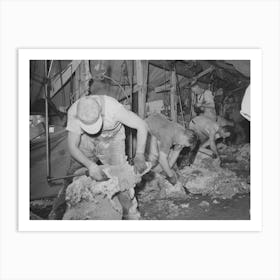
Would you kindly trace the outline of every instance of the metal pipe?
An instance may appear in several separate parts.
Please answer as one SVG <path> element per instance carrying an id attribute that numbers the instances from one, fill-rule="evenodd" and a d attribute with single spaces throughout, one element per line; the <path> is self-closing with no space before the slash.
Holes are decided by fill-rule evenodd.
<path id="1" fill-rule="evenodd" d="M 45 84 L 45 120 L 46 138 L 46 151 L 47 175 L 47 181 L 50 177 L 50 165 L 49 148 L 49 128 L 48 111 L 48 74 L 47 59 L 45 62 L 45 75 L 46 79 Z"/>
<path id="2" fill-rule="evenodd" d="M 49 136 L 49 121 L 48 116 L 49 118 L 48 109 L 48 101 L 49 97 L 48 88 L 48 84 L 49 78 L 53 63 L 53 59 L 51 62 L 50 67 L 48 70 L 47 60 L 45 60 L 45 79 L 46 77 L 45 86 L 45 120 L 46 138 L 46 152 L 47 170 L 47 181 L 50 177 L 50 155 Z"/>
<path id="3" fill-rule="evenodd" d="M 133 137 L 132 130 L 133 129 L 129 128 L 129 161 L 132 161 L 133 155 Z M 131 68 L 131 93 L 130 98 L 131 98 L 130 102 L 131 106 L 131 110 L 132 112 L 132 107 L 133 91 L 133 84 L 134 68 L 134 62 L 132 59 Z"/>
<path id="4" fill-rule="evenodd" d="M 80 174 L 66 175 L 68 176 L 58 177 L 48 178 L 48 182 L 51 183 L 49 182 L 55 181 L 67 179 L 70 179 L 76 177 L 86 176 L 90 176 L 89 173 L 89 172 L 87 169 L 86 171 Z M 103 179 L 102 181 L 106 181 L 110 179 L 110 178 L 105 175 L 104 174 Z"/>
<path id="5" fill-rule="evenodd" d="M 68 179 L 76 177 L 85 176 L 83 175 L 88 176 L 89 176 L 89 172 L 87 171 L 81 174 L 68 175 L 66 176 L 54 178 L 48 178 L 48 182 L 50 182 L 60 180 Z"/>

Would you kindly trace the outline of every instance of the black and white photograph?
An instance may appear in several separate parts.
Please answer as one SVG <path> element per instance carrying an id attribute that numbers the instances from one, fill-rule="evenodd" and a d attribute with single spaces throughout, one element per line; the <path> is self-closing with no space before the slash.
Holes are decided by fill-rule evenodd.
<path id="1" fill-rule="evenodd" d="M 0 169 L 0 280 L 169 280 L 280 280 L 280 275 L 280 207 L 279 169 L 280 163 L 280 52 L 280 0 L 150 0 L 70 0 L 0 0 L 0 115 L 1 146 Z"/>
<path id="2" fill-rule="evenodd" d="M 30 220 L 250 220 L 250 152 L 250 109 L 251 59 L 215 60 L 211 58 L 190 60 L 120 60 L 65 60 L 59 59 L 29 60 L 29 105 L 30 179 L 29 200 Z"/>

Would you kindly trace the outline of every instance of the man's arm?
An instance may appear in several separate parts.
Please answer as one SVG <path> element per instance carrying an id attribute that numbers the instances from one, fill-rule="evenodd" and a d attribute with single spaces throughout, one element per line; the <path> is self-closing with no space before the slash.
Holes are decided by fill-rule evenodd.
<path id="1" fill-rule="evenodd" d="M 135 172 L 142 174 L 147 168 L 147 166 L 145 162 L 145 157 L 144 155 L 146 144 L 148 129 L 146 122 L 139 117 L 134 113 L 125 109 L 124 106 L 118 106 L 118 110 L 116 116 L 116 120 L 129 127 L 137 130 L 137 139 L 136 154 L 134 160 L 134 164 Z"/>
<path id="2" fill-rule="evenodd" d="M 170 167 L 169 165 L 168 158 L 167 154 L 165 152 L 161 151 L 159 153 L 159 162 L 161 166 L 167 175 L 168 177 L 172 177 L 173 176 L 173 172 Z"/>
<path id="3" fill-rule="evenodd" d="M 70 153 L 73 157 L 75 159 L 86 167 L 89 168 L 89 167 L 92 163 L 92 161 L 87 158 L 80 150 L 78 146 L 79 146 L 81 138 L 81 135 L 69 131 L 68 134 L 68 146 Z"/>
<path id="4" fill-rule="evenodd" d="M 121 106 L 117 115 L 117 120 L 125 125 L 129 127 L 137 130 L 137 141 L 136 154 L 144 154 L 147 137 L 148 129 L 147 125 L 144 120 L 143 120 L 134 113 L 125 109 L 123 106 Z"/>
<path id="5" fill-rule="evenodd" d="M 68 134 L 68 145 L 70 153 L 73 157 L 75 159 L 86 167 L 88 168 L 90 176 L 96 180 L 101 181 L 106 178 L 105 174 L 103 172 L 96 163 L 87 158 L 80 150 L 79 147 L 78 148 L 81 139 L 81 135 L 69 131 Z"/>
<path id="6" fill-rule="evenodd" d="M 160 151 L 159 156 L 159 162 L 161 166 L 167 175 L 168 178 L 166 179 L 173 185 L 175 185 L 177 182 L 177 177 L 176 172 L 171 169 L 168 160 L 168 156 L 162 151 Z"/>
<path id="7" fill-rule="evenodd" d="M 220 158 L 216 145 L 215 140 L 215 135 L 211 135 L 209 139 L 210 145 L 211 150 L 212 150 L 217 157 Z"/>
<path id="8" fill-rule="evenodd" d="M 175 147 L 175 149 L 173 150 L 171 150 L 168 161 L 169 161 L 169 165 L 171 169 L 172 168 L 177 160 L 180 153 L 182 149 L 182 147 Z"/>

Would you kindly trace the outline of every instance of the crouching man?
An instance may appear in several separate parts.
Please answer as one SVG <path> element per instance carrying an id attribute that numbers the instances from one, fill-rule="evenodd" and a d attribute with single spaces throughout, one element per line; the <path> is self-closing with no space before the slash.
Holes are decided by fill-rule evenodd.
<path id="1" fill-rule="evenodd" d="M 169 182 L 174 185 L 177 181 L 177 177 L 176 172 L 172 169 L 181 151 L 185 147 L 189 147 L 192 149 L 196 146 L 197 138 L 194 132 L 185 128 L 179 124 L 175 122 L 170 121 L 162 114 L 157 113 L 153 114 L 146 119 L 148 125 L 149 131 L 148 159 L 153 164 L 155 172 L 159 172 L 164 171 L 166 174 Z"/>
<path id="2" fill-rule="evenodd" d="M 193 130 L 197 135 L 199 139 L 199 147 L 198 152 L 209 154 L 209 150 L 205 148 L 209 146 L 213 153 L 213 157 L 217 158 L 219 164 L 221 165 L 221 160 L 216 144 L 216 140 L 220 138 L 224 139 L 230 136 L 230 130 L 228 126 L 222 126 L 217 122 L 216 122 L 205 116 L 200 115 L 196 117 L 191 120 L 189 125 L 189 129 Z"/>
<path id="3" fill-rule="evenodd" d="M 106 176 L 98 164 L 98 160 L 101 164 L 120 165 L 125 163 L 127 159 L 125 152 L 125 136 L 124 125 L 137 130 L 137 142 L 136 155 L 134 159 L 134 167 L 136 172 L 141 173 L 147 168 L 144 155 L 146 141 L 148 132 L 146 123 L 134 113 L 125 109 L 125 107 L 113 98 L 105 95 L 91 95 L 93 96 L 82 97 L 72 105 L 68 111 L 68 117 L 66 130 L 68 131 L 68 145 L 70 153 L 72 157 L 68 170 L 67 175 L 71 175 L 78 169 L 85 166 L 89 171 L 89 175 L 94 179 L 98 181 L 104 180 Z M 140 214 L 132 213 L 130 209 L 136 209 L 135 205 L 137 202 L 132 192 L 125 191 L 118 194 L 118 198 L 123 208 L 124 219 L 133 219 Z M 64 187 L 59 196 L 65 199 L 65 192 L 68 185 L 71 181 L 65 180 Z M 54 203 L 53 209 L 49 218 L 53 218 L 52 216 L 58 206 L 59 202 Z M 61 201 L 61 198 L 56 200 Z"/>

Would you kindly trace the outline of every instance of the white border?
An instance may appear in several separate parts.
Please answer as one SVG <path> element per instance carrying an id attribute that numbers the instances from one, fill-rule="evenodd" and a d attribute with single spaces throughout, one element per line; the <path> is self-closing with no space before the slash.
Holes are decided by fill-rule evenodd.
<path id="1" fill-rule="evenodd" d="M 18 124 L 18 149 L 19 153 L 18 164 L 18 169 L 19 173 L 18 180 L 18 196 L 19 200 L 18 211 L 18 231 L 25 231 L 141 231 L 261 231 L 262 227 L 262 157 L 260 152 L 262 149 L 262 80 L 261 49 L 20 49 L 18 52 L 18 66 L 19 90 L 18 95 L 19 101 Z M 242 59 L 251 60 L 251 93 L 253 94 L 251 109 L 251 220 L 239 221 L 205 221 L 199 220 L 191 221 L 189 220 L 183 221 L 92 221 L 88 220 L 84 221 L 60 221 L 38 220 L 29 220 L 29 121 L 29 60 L 33 59 L 42 60 L 60 59 L 65 60 L 84 59 L 91 60 L 144 59 L 155 60 L 159 59 L 186 60 L 240 60 Z"/>

